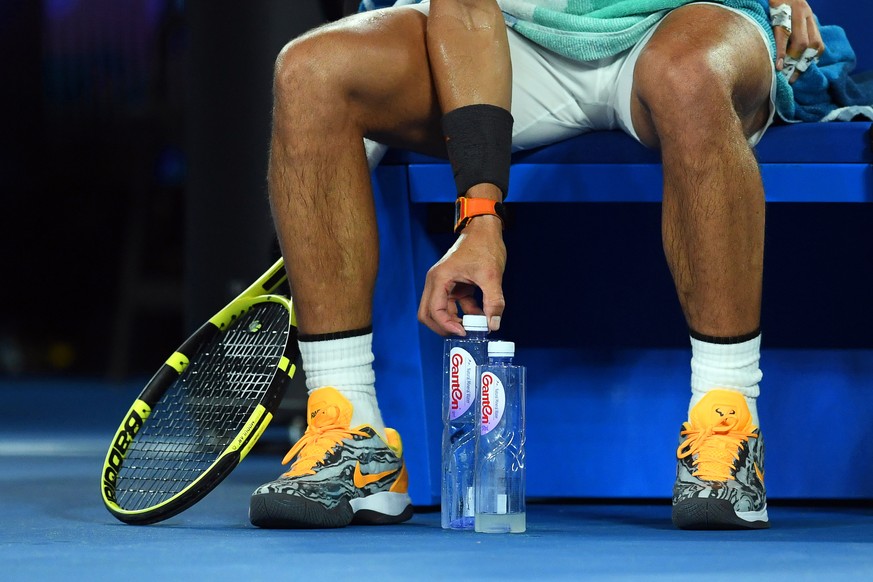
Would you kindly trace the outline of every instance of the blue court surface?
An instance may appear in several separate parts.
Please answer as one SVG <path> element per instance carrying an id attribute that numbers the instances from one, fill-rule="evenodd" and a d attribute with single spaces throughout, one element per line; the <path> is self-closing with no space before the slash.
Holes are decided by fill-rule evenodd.
<path id="1" fill-rule="evenodd" d="M 196 506 L 169 520 L 152 526 L 129 526 L 117 521 L 103 507 L 99 492 L 99 477 L 108 440 L 137 390 L 136 385 L 110 386 L 77 382 L 0 382 L 0 552 L 1 580 L 334 580 L 368 578 L 383 580 L 576 580 L 584 579 L 739 580 L 873 580 L 873 508 L 869 504 L 773 503 L 770 510 L 772 529 L 760 531 L 690 532 L 673 529 L 667 500 L 564 501 L 531 502 L 528 512 L 528 532 L 512 536 L 441 531 L 437 508 L 422 508 L 408 524 L 311 531 L 272 531 L 253 528 L 247 520 L 248 496 L 256 486 L 280 474 L 279 454 L 256 451 L 221 485 Z M 814 459 L 797 471 L 815 470 Z M 562 471 L 556 464 L 555 479 Z"/>

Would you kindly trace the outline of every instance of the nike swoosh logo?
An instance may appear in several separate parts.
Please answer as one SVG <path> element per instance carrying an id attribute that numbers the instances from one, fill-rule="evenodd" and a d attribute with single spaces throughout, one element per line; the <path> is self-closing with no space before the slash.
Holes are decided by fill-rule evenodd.
<path id="1" fill-rule="evenodd" d="M 361 471 L 361 466 L 360 462 L 357 462 L 354 471 L 353 480 L 356 487 L 363 488 L 388 476 L 397 473 L 398 469 L 389 470 L 383 472 L 364 475 Z"/>

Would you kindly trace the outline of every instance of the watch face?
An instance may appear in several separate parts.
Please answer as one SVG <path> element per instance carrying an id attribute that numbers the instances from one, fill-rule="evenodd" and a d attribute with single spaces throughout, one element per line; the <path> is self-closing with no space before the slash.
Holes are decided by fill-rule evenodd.
<path id="1" fill-rule="evenodd" d="M 462 198 L 457 198 L 455 205 L 454 228 L 454 232 L 457 233 L 464 227 L 460 222 L 462 217 L 461 214 L 461 210 Z"/>

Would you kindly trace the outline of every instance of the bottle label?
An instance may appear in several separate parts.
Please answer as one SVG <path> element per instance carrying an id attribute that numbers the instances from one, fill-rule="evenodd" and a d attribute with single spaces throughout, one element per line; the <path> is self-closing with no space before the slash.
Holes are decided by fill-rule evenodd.
<path id="1" fill-rule="evenodd" d="M 503 383 L 499 377 L 491 372 L 484 372 L 481 377 L 481 434 L 484 435 L 496 428 L 502 418 L 505 408 L 505 391 Z"/>
<path id="2" fill-rule="evenodd" d="M 476 390 L 476 364 L 472 355 L 462 347 L 453 347 L 450 352 L 450 393 L 449 418 L 453 421 L 468 411 L 475 400 Z"/>

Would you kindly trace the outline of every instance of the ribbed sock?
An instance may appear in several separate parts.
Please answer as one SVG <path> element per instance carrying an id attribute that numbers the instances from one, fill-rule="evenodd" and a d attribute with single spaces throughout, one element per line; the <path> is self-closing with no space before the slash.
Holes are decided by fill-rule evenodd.
<path id="1" fill-rule="evenodd" d="M 701 400 L 706 393 L 714 389 L 725 389 L 738 391 L 743 394 L 748 405 L 754 424 L 759 427 L 756 399 L 760 393 L 759 384 L 762 378 L 762 373 L 759 366 L 761 335 L 759 331 L 754 334 L 738 338 L 714 338 L 692 333 L 691 338 L 692 353 L 691 368 L 691 385 L 692 395 L 689 407 L 689 411 Z"/>
<path id="2" fill-rule="evenodd" d="M 372 351 L 372 328 L 321 335 L 299 336 L 298 343 L 301 351 L 303 366 L 306 376 L 306 386 L 309 394 L 320 388 L 330 386 L 340 392 L 353 405 L 352 428 L 366 423 L 371 426 L 384 438 L 385 426 L 377 402 L 375 390 L 375 375 L 372 365 L 374 358 Z"/>

